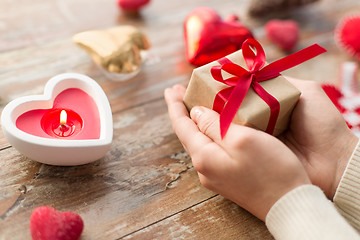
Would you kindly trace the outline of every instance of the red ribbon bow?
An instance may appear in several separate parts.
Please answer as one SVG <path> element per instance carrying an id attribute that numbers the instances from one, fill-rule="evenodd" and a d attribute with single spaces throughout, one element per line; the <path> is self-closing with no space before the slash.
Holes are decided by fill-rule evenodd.
<path id="1" fill-rule="evenodd" d="M 211 69 L 212 77 L 216 80 L 229 86 L 231 86 L 218 92 L 214 100 L 213 109 L 220 114 L 220 123 L 221 137 L 224 137 L 244 98 L 250 87 L 267 103 L 271 111 L 269 120 L 266 131 L 267 133 L 272 134 L 275 128 L 280 109 L 280 105 L 276 98 L 269 94 L 259 83 L 279 76 L 281 72 L 300 64 L 327 51 L 319 45 L 315 44 L 272 63 L 264 67 L 266 59 L 264 51 L 260 43 L 253 39 L 247 39 L 242 46 L 242 51 L 244 59 L 249 70 L 247 70 L 240 66 L 235 64 L 225 57 L 219 60 L 220 65 L 214 66 Z M 233 77 L 226 79 L 222 77 L 221 69 L 233 75 Z"/>

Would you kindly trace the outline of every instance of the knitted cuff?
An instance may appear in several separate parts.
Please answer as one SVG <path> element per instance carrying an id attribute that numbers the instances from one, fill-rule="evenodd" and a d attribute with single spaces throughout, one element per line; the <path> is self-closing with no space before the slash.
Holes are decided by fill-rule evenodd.
<path id="1" fill-rule="evenodd" d="M 359 239 L 355 231 L 336 210 L 331 201 L 328 200 L 320 188 L 313 185 L 305 185 L 298 187 L 286 194 L 279 200 L 274 205 L 270 210 L 266 217 L 266 224 L 269 230 L 276 239 L 355 239 Z"/>
<path id="2" fill-rule="evenodd" d="M 358 230 L 360 230 L 360 141 L 359 141 L 348 163 L 335 194 L 334 198 L 334 202 L 338 210 L 348 221 L 352 225 Z"/>

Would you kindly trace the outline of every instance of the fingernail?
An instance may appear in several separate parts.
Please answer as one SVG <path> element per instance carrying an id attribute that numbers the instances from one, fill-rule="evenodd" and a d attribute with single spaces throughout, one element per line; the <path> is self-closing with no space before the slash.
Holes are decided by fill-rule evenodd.
<path id="1" fill-rule="evenodd" d="M 194 107 L 191 111 L 191 113 L 190 114 L 192 119 L 196 121 L 197 121 L 204 112 L 201 108 L 202 107 Z"/>

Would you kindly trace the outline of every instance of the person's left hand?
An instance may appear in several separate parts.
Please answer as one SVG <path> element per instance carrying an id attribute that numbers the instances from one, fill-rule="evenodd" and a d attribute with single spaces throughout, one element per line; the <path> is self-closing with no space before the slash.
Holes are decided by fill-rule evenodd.
<path id="1" fill-rule="evenodd" d="M 306 184 L 311 183 L 300 161 L 292 151 L 278 139 L 266 133 L 248 127 L 232 124 L 224 139 L 220 138 L 219 123 L 219 114 L 210 109 L 202 107 L 194 107 L 191 112 L 191 120 L 183 101 L 183 97 L 185 93 L 185 88 L 177 84 L 173 88 L 165 90 L 165 97 L 168 107 L 169 114 L 174 130 L 185 149 L 191 156 L 194 167 L 198 172 L 200 182 L 206 187 L 233 201 L 259 218 L 264 220 L 268 212 L 275 202 L 288 192 L 297 187 Z"/>

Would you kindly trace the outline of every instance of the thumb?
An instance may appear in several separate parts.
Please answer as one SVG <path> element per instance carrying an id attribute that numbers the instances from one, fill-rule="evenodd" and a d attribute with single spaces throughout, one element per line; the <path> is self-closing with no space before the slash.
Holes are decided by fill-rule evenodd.
<path id="1" fill-rule="evenodd" d="M 211 139 L 216 142 L 221 141 L 220 129 L 219 120 L 219 114 L 213 110 L 210 109 L 205 107 L 200 106 L 196 106 L 191 109 L 190 116 L 192 120 L 196 123 L 200 131 Z"/>

